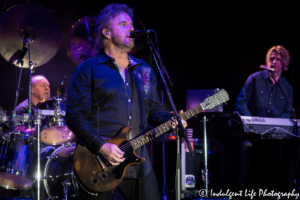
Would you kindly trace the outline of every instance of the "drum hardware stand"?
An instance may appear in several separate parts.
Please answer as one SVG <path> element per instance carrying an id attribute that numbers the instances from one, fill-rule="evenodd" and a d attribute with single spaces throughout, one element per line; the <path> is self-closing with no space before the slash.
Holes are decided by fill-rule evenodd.
<path id="1" fill-rule="evenodd" d="M 61 183 L 63 185 L 64 191 L 64 196 L 65 198 L 61 200 L 67 200 L 68 198 L 67 199 L 68 189 L 71 184 L 69 180 L 69 178 L 67 179 Z"/>
<path id="2" fill-rule="evenodd" d="M 207 115 L 203 115 L 203 127 L 204 143 L 204 152 L 205 164 L 204 168 L 205 167 L 202 171 L 202 175 L 206 176 L 205 177 L 205 188 L 206 192 L 205 197 L 208 198 L 208 176 L 207 159 L 207 136 L 206 125 L 206 121 L 208 121 L 207 117 L 205 116 Z"/>
<path id="3" fill-rule="evenodd" d="M 28 112 L 30 116 L 32 114 L 31 103 L 31 80 L 32 74 L 33 76 L 35 72 L 33 68 L 34 63 L 31 60 L 31 55 L 30 42 L 31 44 L 34 40 L 36 35 L 34 29 L 29 27 L 25 27 L 21 29 L 21 32 L 24 32 L 23 47 L 22 52 L 20 55 L 17 63 L 20 63 L 21 65 L 21 69 L 20 74 L 21 72 L 22 70 L 23 61 L 22 60 L 25 55 L 27 51 L 27 49 L 25 46 L 26 43 L 28 46 L 29 68 L 29 83 L 28 87 L 29 91 L 28 104 Z M 20 75 L 18 85 L 16 101 L 15 102 L 15 107 L 16 109 L 18 98 L 18 91 L 20 83 L 21 78 L 21 74 Z M 29 128 L 32 128 L 32 120 L 30 120 L 30 121 L 28 124 Z M 13 117 L 15 117 L 16 111 L 17 110 L 14 110 Z"/>
<path id="4" fill-rule="evenodd" d="M 14 107 L 14 109 L 12 113 L 12 115 L 13 119 L 16 115 L 16 111 L 15 108 L 16 110 L 19 95 L 20 87 L 20 83 L 22 75 L 23 64 L 23 62 L 24 64 L 23 59 L 27 52 L 27 48 L 24 46 L 26 45 L 25 38 L 24 39 L 23 44 L 23 48 L 20 52 L 20 50 L 16 51 L 19 52 L 18 55 L 16 66 L 17 64 L 20 68 L 20 72 L 19 76 L 18 85 L 16 91 L 16 97 Z M 12 128 L 12 131 L 15 131 L 13 130 L 15 125 L 13 124 L 11 128 Z"/>
<path id="5" fill-rule="evenodd" d="M 31 87 L 32 87 L 31 83 L 31 79 L 35 72 L 33 68 L 34 64 L 31 60 L 31 54 L 30 43 L 33 42 L 35 35 L 34 29 L 29 27 L 26 27 L 21 30 L 25 33 L 24 39 L 24 43 L 27 43 L 28 47 L 29 67 L 29 82 L 28 87 L 29 91 L 28 104 L 28 115 L 30 115 L 30 119 L 29 121 L 28 119 L 28 128 L 33 128 L 32 125 L 33 117 L 31 117 L 32 116 L 31 97 Z M 40 142 L 41 140 L 40 136 L 41 128 L 41 121 L 42 117 L 40 114 L 36 114 L 36 118 L 34 121 L 35 125 L 36 123 L 37 135 L 37 164 L 36 181 L 37 185 L 36 200 L 40 200 L 41 198 L 41 194 L 40 192 L 41 188 L 40 181 L 41 177 L 40 166 L 40 162 L 41 146 Z M 14 116 L 15 114 L 15 109 L 14 111 Z"/>
<path id="6" fill-rule="evenodd" d="M 36 132 L 37 136 L 38 152 L 38 158 L 37 177 L 37 187 L 38 185 L 37 192 L 37 200 L 40 200 L 40 180 L 42 179 L 53 178 L 53 177 L 49 175 L 48 177 L 41 177 L 40 170 L 40 154 L 41 148 L 40 150 L 41 138 L 41 124 L 42 116 L 48 116 L 46 115 L 55 116 L 55 113 L 58 117 L 59 115 L 58 120 L 60 120 L 60 116 L 64 116 L 65 114 L 65 112 L 61 112 L 60 107 L 59 109 L 51 110 L 38 109 L 36 113 L 36 123 L 35 123 L 37 126 Z M 56 156 L 49 156 L 46 158 L 50 159 L 57 158 Z M 53 197 L 48 199 L 55 199 L 59 197 L 57 196 Z"/>
<path id="7" fill-rule="evenodd" d="M 61 110 L 60 106 L 62 101 L 64 100 L 61 98 L 55 98 L 54 96 L 55 101 L 56 99 L 55 105 L 56 109 L 54 109 L 54 121 L 55 121 L 54 125 L 61 126 L 65 125 L 64 120 L 65 119 L 61 118 L 61 116 L 65 116 L 66 112 L 65 114 L 65 111 Z"/>
<path id="8" fill-rule="evenodd" d="M 40 137 L 41 128 L 42 116 L 40 114 L 36 114 L 36 118 L 35 122 L 36 126 L 37 140 L 37 172 L 36 176 L 37 188 L 37 200 L 40 200 L 41 194 L 41 185 L 40 187 L 41 179 L 40 163 L 41 145 L 41 135 Z"/>
<path id="9" fill-rule="evenodd" d="M 55 197 L 48 198 L 47 200 L 58 199 L 58 196 L 53 196 Z"/>

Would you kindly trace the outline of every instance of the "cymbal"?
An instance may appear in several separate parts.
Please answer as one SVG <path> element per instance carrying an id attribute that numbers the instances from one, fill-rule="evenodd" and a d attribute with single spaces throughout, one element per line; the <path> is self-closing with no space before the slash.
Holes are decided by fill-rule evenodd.
<path id="1" fill-rule="evenodd" d="M 71 60 L 75 65 L 79 65 L 83 61 L 90 57 L 91 57 L 97 54 L 97 49 L 94 44 L 95 44 L 95 26 L 97 18 L 96 16 L 88 16 L 78 20 L 72 27 L 69 34 L 68 38 L 67 47 L 67 54 Z"/>
<path id="2" fill-rule="evenodd" d="M 88 16 L 78 20 L 72 27 L 69 34 L 67 46 L 67 54 L 71 60 L 75 65 L 78 65 L 85 60 L 97 54 L 97 49 L 94 44 L 95 44 L 95 26 L 97 18 L 96 16 Z M 143 48 L 144 48 L 144 45 L 137 45 L 128 53 L 130 54 L 134 54 L 136 53 Z"/>
<path id="3" fill-rule="evenodd" d="M 4 13 L 0 19 L 0 53 L 8 62 L 13 62 L 17 59 L 17 55 L 23 47 L 25 32 L 29 33 L 31 38 L 30 49 L 31 61 L 37 64 L 33 66 L 35 67 L 40 66 L 46 63 L 55 55 L 59 48 L 61 40 L 61 32 L 59 24 L 56 19 L 52 13 L 42 6 L 34 4 L 20 4 L 14 6 L 10 8 Z M 28 61 L 29 63 L 28 51 L 23 58 L 24 63 L 23 67 L 28 68 L 29 66 Z M 29 44 L 26 44 L 27 49 Z"/>

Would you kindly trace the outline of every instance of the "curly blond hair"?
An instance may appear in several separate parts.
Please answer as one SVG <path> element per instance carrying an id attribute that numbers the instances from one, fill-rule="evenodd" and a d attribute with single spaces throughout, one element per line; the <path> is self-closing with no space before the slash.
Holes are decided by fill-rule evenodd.
<path id="1" fill-rule="evenodd" d="M 276 45 L 269 49 L 269 50 L 266 56 L 266 63 L 267 67 L 269 62 L 270 62 L 270 57 L 273 52 L 274 52 L 278 53 L 281 57 L 282 67 L 283 65 L 283 71 L 284 71 L 288 70 L 288 66 L 290 62 L 290 56 L 288 50 L 282 46 L 278 45 Z"/>

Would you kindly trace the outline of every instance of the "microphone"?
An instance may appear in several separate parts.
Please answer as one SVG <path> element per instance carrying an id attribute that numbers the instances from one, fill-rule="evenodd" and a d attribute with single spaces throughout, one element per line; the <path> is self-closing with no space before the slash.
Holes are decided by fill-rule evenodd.
<path id="1" fill-rule="evenodd" d="M 17 61 L 16 65 L 17 64 L 21 63 L 23 66 L 23 62 L 22 60 L 26 54 L 27 52 L 27 48 L 24 46 L 21 51 L 19 48 L 14 54 L 13 54 L 9 60 L 10 63 L 13 63 L 16 59 Z"/>
<path id="2" fill-rule="evenodd" d="M 263 65 L 260 65 L 260 69 L 265 69 L 269 71 L 272 71 L 276 72 L 278 71 L 274 69 Z"/>
<path id="3" fill-rule="evenodd" d="M 130 32 L 130 37 L 132 38 L 146 35 L 150 33 L 150 32 L 154 32 L 156 31 L 152 29 L 148 29 L 146 30 L 137 30 Z"/>

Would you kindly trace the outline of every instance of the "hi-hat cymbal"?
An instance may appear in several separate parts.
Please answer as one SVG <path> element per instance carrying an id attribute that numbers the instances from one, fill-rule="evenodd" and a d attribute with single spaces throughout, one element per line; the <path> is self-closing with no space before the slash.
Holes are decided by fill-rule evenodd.
<path id="1" fill-rule="evenodd" d="M 0 19 L 0 52 L 3 57 L 8 61 L 12 62 L 17 59 L 16 55 L 22 50 L 25 32 L 29 33 L 31 38 L 30 49 L 31 61 L 37 64 L 34 67 L 40 66 L 46 63 L 55 55 L 59 48 L 61 40 L 61 32 L 60 27 L 55 17 L 47 9 L 42 6 L 34 4 L 20 4 L 14 6 L 10 8 L 4 13 Z M 28 51 L 23 59 L 24 63 L 23 67 L 28 68 L 29 66 L 28 62 L 29 62 Z M 25 47 L 28 47 L 27 43 Z"/>
<path id="2" fill-rule="evenodd" d="M 95 44 L 95 26 L 97 18 L 96 16 L 88 16 L 78 20 L 72 27 L 69 34 L 67 46 L 67 54 L 71 60 L 75 65 L 79 65 L 83 61 L 90 57 L 91 57 L 97 54 L 97 50 L 94 44 Z"/>

